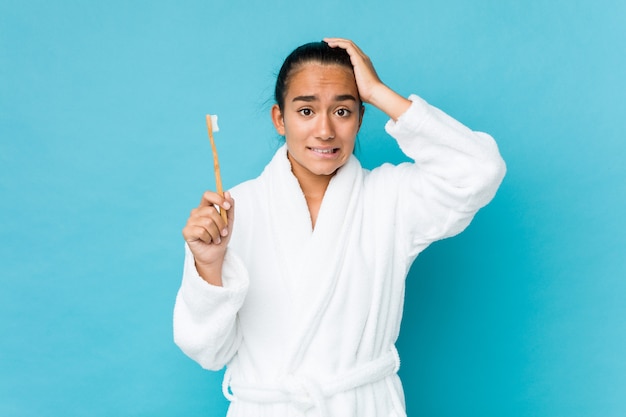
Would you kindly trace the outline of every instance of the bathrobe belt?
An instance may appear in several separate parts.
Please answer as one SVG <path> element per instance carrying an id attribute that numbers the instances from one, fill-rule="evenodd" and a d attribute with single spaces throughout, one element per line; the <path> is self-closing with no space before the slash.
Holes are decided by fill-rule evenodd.
<path id="1" fill-rule="evenodd" d="M 300 375 L 287 375 L 276 383 L 261 383 L 231 382 L 231 376 L 228 368 L 225 373 L 222 387 L 224 396 L 230 401 L 238 401 L 262 404 L 291 403 L 303 412 L 312 407 L 316 407 L 321 417 L 330 417 L 326 404 L 326 399 L 334 395 L 382 380 L 387 377 L 396 374 L 400 365 L 400 360 L 396 348 L 392 346 L 390 350 L 376 359 L 360 365 L 346 372 L 331 377 L 318 380 Z"/>

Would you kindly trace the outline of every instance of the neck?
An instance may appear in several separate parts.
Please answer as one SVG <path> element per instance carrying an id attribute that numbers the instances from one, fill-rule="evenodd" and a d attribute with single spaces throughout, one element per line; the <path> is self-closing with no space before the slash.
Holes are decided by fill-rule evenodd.
<path id="1" fill-rule="evenodd" d="M 335 173 L 328 175 L 320 175 L 312 173 L 293 160 L 291 154 L 288 153 L 287 155 L 291 165 L 291 170 L 298 181 L 301 188 L 305 196 L 316 196 L 323 197 L 323 196 L 330 182 Z"/>
<path id="2" fill-rule="evenodd" d="M 334 174 L 328 175 L 316 175 L 294 163 L 289 155 L 291 163 L 291 169 L 298 182 L 303 193 L 308 207 L 313 229 L 315 227 L 318 213 L 327 188 Z"/>
<path id="3" fill-rule="evenodd" d="M 327 188 L 330 181 L 330 177 L 325 181 L 303 181 L 297 177 L 306 201 L 310 216 L 312 229 L 315 229 L 317 219 L 322 202 Z"/>
<path id="4" fill-rule="evenodd" d="M 309 201 L 309 199 L 318 200 L 322 200 L 329 183 L 330 183 L 331 176 L 300 176 L 296 175 L 296 179 L 297 178 L 305 198 Z"/>

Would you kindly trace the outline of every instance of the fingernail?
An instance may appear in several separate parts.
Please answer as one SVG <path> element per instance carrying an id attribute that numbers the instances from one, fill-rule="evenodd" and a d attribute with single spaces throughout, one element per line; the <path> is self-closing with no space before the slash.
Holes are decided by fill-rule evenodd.
<path id="1" fill-rule="evenodd" d="M 223 205 L 223 207 L 227 210 L 229 210 L 231 207 L 230 203 L 227 201 L 225 201 Z"/>
<path id="2" fill-rule="evenodd" d="M 217 237 L 215 240 L 215 243 L 219 245 L 221 242 L 221 238 Z"/>
<path id="3" fill-rule="evenodd" d="M 226 237 L 228 234 L 228 230 L 229 229 L 225 228 L 221 231 L 221 235 L 224 237 Z"/>

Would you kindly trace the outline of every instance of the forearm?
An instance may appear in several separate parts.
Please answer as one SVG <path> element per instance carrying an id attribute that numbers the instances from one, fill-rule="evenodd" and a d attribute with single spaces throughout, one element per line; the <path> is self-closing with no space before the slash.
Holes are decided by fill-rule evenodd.
<path id="1" fill-rule="evenodd" d="M 411 101 L 403 97 L 382 83 L 380 83 L 377 87 L 373 89 L 370 98 L 368 99 L 368 103 L 376 107 L 382 111 L 395 121 L 397 121 L 400 116 L 406 112 L 411 105 Z"/>
<path id="2" fill-rule="evenodd" d="M 235 354 L 241 339 L 237 321 L 237 316 L 247 293 L 249 282 L 247 270 L 242 262 L 232 253 L 228 255 L 222 268 L 224 273 L 223 286 L 211 285 L 200 276 L 195 266 L 191 252 L 187 249 L 183 279 L 176 300 L 174 311 L 174 339 L 177 345 L 189 356 L 208 369 L 219 369 Z"/>

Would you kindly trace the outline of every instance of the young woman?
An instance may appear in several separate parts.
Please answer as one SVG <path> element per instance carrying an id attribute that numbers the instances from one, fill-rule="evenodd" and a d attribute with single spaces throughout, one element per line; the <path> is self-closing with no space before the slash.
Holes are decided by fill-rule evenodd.
<path id="1" fill-rule="evenodd" d="M 223 392 L 232 401 L 227 416 L 406 416 L 402 387 L 397 374 L 399 360 L 394 344 L 398 335 L 403 307 L 405 277 L 415 257 L 432 242 L 459 233 L 468 225 L 475 213 L 492 199 L 504 175 L 506 167 L 491 136 L 472 131 L 415 95 L 404 99 L 380 81 L 368 57 L 350 40 L 332 38 L 298 47 L 285 61 L 277 78 L 274 105 L 271 112 L 272 123 L 285 142 L 258 178 L 238 185 L 223 197 L 208 190 L 182 230 L 187 245 L 184 272 L 174 311 L 174 339 L 183 351 L 207 369 L 218 370 L 226 365 Z M 385 128 L 414 162 L 365 170 L 353 155 L 355 141 L 364 113 L 363 102 L 376 107 L 391 117 Z M 228 211 L 228 224 L 222 221 L 217 206 Z"/>

